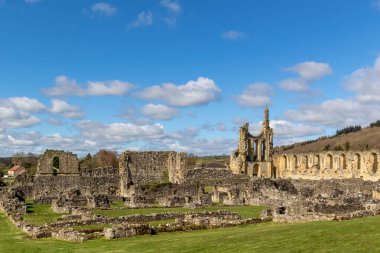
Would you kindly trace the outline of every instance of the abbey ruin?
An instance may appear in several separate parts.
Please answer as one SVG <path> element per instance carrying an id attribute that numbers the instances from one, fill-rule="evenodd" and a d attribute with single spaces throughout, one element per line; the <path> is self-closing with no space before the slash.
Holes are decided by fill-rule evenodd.
<path id="1" fill-rule="evenodd" d="M 267 177 L 276 177 L 276 173 L 273 169 L 272 163 L 273 149 L 273 129 L 269 125 L 269 112 L 268 107 L 266 107 L 262 129 L 258 136 L 254 136 L 249 133 L 249 124 L 247 123 L 239 128 L 239 132 L 238 149 L 231 154 L 230 167 L 233 173 L 236 174 L 242 173 L 250 176 Z"/>
<path id="2" fill-rule="evenodd" d="M 196 230 L 272 221 L 281 222 L 289 222 L 309 220 L 337 220 L 376 215 L 380 215 L 380 186 L 376 183 L 380 179 L 379 160 L 379 152 L 375 150 L 362 152 L 344 151 L 298 154 L 286 153 L 275 153 L 273 147 L 274 132 L 269 123 L 269 111 L 266 106 L 261 130 L 258 135 L 252 135 L 249 130 L 249 123 L 245 124 L 239 129 L 238 148 L 231 154 L 230 163 L 195 163 L 188 154 L 169 151 L 125 151 L 119 157 L 119 166 L 89 168 L 81 165 L 76 154 L 59 150 L 48 150 L 39 158 L 36 175 L 24 174 L 17 176 L 13 184 L 0 189 L 0 207 L 17 227 L 27 232 L 34 238 L 50 237 L 67 240 L 80 241 L 101 238 L 116 238 L 163 232 Z M 23 219 L 27 211 L 27 200 L 40 205 L 48 205 L 55 212 L 63 215 L 61 219 L 41 226 L 29 223 Z M 188 208 L 189 212 L 183 213 L 170 211 L 160 214 L 108 217 L 97 214 L 95 210 L 132 210 L 138 208 L 159 208 L 177 207 Z M 229 206 L 253 206 L 263 206 L 261 217 L 255 218 L 243 218 L 237 214 L 223 209 Z M 89 231 L 77 231 L 73 227 L 94 225 L 102 227 Z M 200 212 L 197 208 L 220 206 L 220 210 L 213 212 Z M 154 226 L 149 222 L 175 220 L 170 224 Z M 6 184 L 0 181 L 0 186 Z M 115 208 L 114 203 L 120 203 Z"/>
<path id="3" fill-rule="evenodd" d="M 298 154 L 288 153 L 278 153 L 274 154 L 273 147 L 273 131 L 269 126 L 269 112 L 266 106 L 264 119 L 262 128 L 258 136 L 254 136 L 249 133 L 249 124 L 247 123 L 239 128 L 239 132 L 238 149 L 232 153 L 230 161 L 230 167 L 232 172 L 236 174 L 246 174 L 252 176 L 271 178 L 298 179 L 316 180 L 331 179 L 348 179 L 355 178 L 372 181 L 377 181 L 380 179 L 379 162 L 378 158 L 380 154 L 378 150 L 364 151 L 331 151 L 312 153 L 302 153 Z"/>

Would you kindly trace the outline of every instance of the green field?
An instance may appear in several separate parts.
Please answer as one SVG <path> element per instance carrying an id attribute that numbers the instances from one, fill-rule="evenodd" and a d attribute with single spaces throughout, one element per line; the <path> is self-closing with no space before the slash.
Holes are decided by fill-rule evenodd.
<path id="1" fill-rule="evenodd" d="M 125 216 L 135 214 L 140 214 L 147 215 L 155 213 L 178 212 L 197 212 L 210 211 L 227 210 L 233 212 L 237 212 L 241 217 L 246 218 L 252 218 L 259 217 L 263 207 L 259 206 L 213 206 L 209 207 L 200 208 L 192 209 L 179 207 L 177 208 L 153 208 L 131 209 L 127 209 L 105 210 L 96 210 L 92 212 L 95 214 L 103 214 L 109 217 Z"/>
<path id="2" fill-rule="evenodd" d="M 2 213 L 0 213 L 0 252 L 11 253 L 26 252 L 30 253 L 37 252 L 380 252 L 380 217 L 374 217 L 338 222 L 315 222 L 292 224 L 283 224 L 267 223 L 229 228 L 200 231 L 167 233 L 151 236 L 145 236 L 108 241 L 104 239 L 79 243 L 64 242 L 51 239 L 43 239 L 35 240 L 25 239 L 25 234 L 16 229 Z"/>
<path id="3" fill-rule="evenodd" d="M 38 225 L 42 225 L 46 223 L 50 223 L 55 221 L 62 216 L 62 214 L 56 213 L 50 208 L 50 205 L 45 205 L 33 204 L 32 200 L 27 200 L 26 203 L 27 209 L 27 213 L 22 216 L 24 220 L 32 224 Z"/>

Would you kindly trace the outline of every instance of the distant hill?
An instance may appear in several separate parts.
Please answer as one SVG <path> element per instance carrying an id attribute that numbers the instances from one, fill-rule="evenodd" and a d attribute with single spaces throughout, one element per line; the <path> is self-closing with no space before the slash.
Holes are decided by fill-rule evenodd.
<path id="1" fill-rule="evenodd" d="M 302 153 L 313 152 L 330 151 L 339 150 L 358 151 L 362 151 L 372 149 L 380 149 L 380 127 L 366 127 L 358 131 L 349 133 L 342 134 L 330 137 L 322 137 L 318 139 L 294 144 L 285 146 L 277 147 L 273 148 L 275 152 L 284 153 Z"/>

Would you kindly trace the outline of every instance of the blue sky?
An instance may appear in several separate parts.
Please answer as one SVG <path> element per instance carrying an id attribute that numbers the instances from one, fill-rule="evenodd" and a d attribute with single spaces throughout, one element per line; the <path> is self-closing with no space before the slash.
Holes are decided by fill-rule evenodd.
<path id="1" fill-rule="evenodd" d="M 259 130 L 265 104 L 270 106 L 271 125 L 275 130 L 275 145 L 287 144 L 333 133 L 335 129 L 354 124 L 366 125 L 380 118 L 380 4 L 379 0 L 326 0 L 312 1 L 290 0 L 221 0 L 217 1 L 179 0 L 67 1 L 39 0 L 0 0 L 0 155 L 4 156 L 19 152 L 41 153 L 47 148 L 70 150 L 81 155 L 103 148 L 119 151 L 128 150 L 172 150 L 203 154 L 228 154 L 236 147 L 238 126 L 250 121 L 253 134 Z"/>

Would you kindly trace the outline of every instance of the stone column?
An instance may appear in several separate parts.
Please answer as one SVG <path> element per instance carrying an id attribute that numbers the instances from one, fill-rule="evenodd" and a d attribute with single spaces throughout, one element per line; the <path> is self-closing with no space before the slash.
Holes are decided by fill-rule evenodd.
<path id="1" fill-rule="evenodd" d="M 257 159 L 260 163 L 262 160 L 262 140 L 260 139 L 258 140 L 257 141 Z"/>

